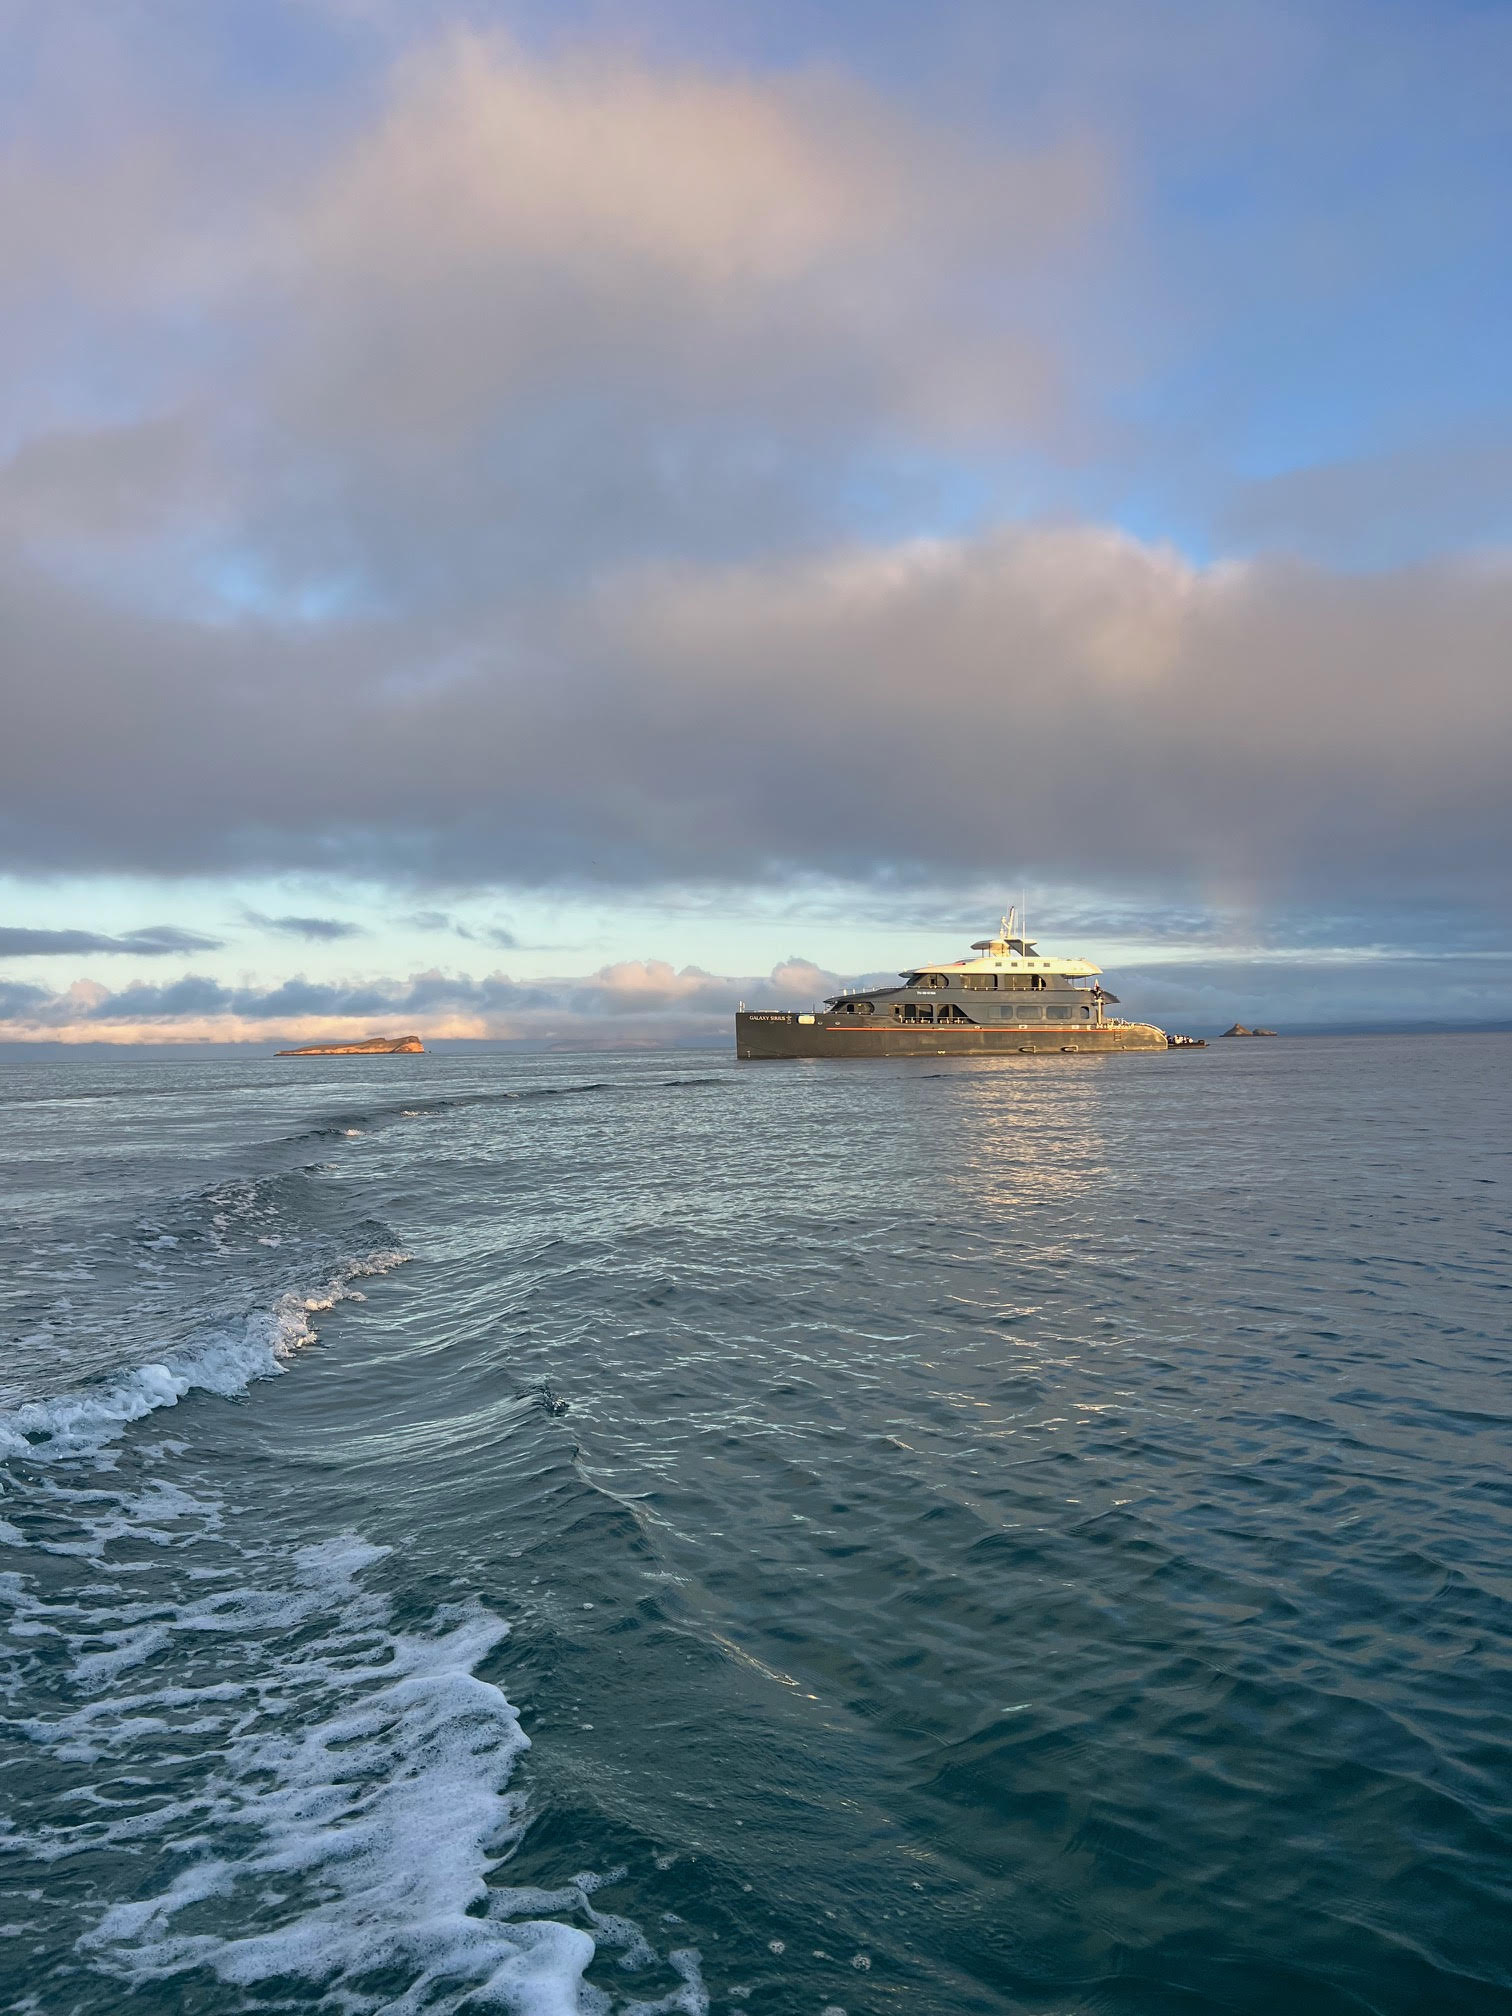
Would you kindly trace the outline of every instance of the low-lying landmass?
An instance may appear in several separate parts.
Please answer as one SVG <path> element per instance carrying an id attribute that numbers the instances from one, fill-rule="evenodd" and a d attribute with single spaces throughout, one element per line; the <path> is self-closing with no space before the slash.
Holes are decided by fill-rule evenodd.
<path id="1" fill-rule="evenodd" d="M 377 1037 L 355 1042 L 320 1044 L 279 1051 L 275 1055 L 282 1057 L 407 1054 L 424 1054 L 424 1047 L 417 1035 L 407 1035 L 395 1038 Z"/>
<path id="2" fill-rule="evenodd" d="M 1237 1023 L 1222 1033 L 1224 1037 L 1273 1037 L 1277 1035 L 1276 1031 L 1266 1028 L 1250 1028 L 1240 1023 Z"/>

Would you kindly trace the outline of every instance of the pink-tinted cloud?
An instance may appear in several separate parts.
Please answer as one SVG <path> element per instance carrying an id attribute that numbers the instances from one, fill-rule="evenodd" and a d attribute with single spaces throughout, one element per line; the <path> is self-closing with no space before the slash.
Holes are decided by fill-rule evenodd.
<path id="1" fill-rule="evenodd" d="M 367 1035 L 415 1032 L 432 1039 L 558 1040 L 597 1045 L 718 1037 L 726 1033 L 738 1001 L 770 1006 L 837 990 L 841 979 L 802 961 L 781 965 L 770 976 L 728 977 L 648 959 L 613 964 L 589 975 L 523 982 L 499 972 L 479 978 L 433 970 L 398 979 L 320 983 L 297 979 L 261 986 L 231 986 L 193 974 L 168 983 L 137 981 L 114 991 L 88 978 L 56 992 L 32 984 L 0 981 L 0 1042 L 120 1043 L 341 1041 Z"/>

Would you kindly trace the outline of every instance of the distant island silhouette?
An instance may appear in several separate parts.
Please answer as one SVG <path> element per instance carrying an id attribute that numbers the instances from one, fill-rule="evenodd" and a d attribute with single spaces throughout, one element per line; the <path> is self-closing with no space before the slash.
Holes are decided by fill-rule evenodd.
<path id="1" fill-rule="evenodd" d="M 424 1054 L 424 1047 L 417 1035 L 408 1035 L 395 1038 L 376 1037 L 354 1042 L 311 1045 L 277 1052 L 278 1057 L 409 1054 Z"/>
<path id="2" fill-rule="evenodd" d="M 1265 1028 L 1256 1028 L 1252 1029 L 1240 1023 L 1237 1023 L 1222 1033 L 1224 1037 L 1275 1037 L 1278 1032 Z"/>

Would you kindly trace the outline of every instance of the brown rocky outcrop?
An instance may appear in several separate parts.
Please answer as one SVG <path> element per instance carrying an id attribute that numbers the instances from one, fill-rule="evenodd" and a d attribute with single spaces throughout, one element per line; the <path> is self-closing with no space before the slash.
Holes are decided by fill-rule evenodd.
<path id="1" fill-rule="evenodd" d="M 278 1057 L 319 1057 L 355 1055 L 424 1054 L 424 1047 L 418 1036 L 408 1035 L 396 1038 L 375 1037 L 356 1042 L 311 1045 L 277 1052 Z"/>

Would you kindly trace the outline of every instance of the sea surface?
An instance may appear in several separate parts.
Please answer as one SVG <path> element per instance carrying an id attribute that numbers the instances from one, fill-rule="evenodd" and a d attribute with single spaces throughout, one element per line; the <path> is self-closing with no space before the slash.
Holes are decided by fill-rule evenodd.
<path id="1" fill-rule="evenodd" d="M 722 1054 L 0 1064 L 0 2000 L 25 2012 L 522 2012 L 522 2016 L 975 2016 L 975 2012 L 1505 2012 L 1512 2008 L 1512 1037 L 1233 1042 L 1171 1056 L 738 1065 Z"/>

